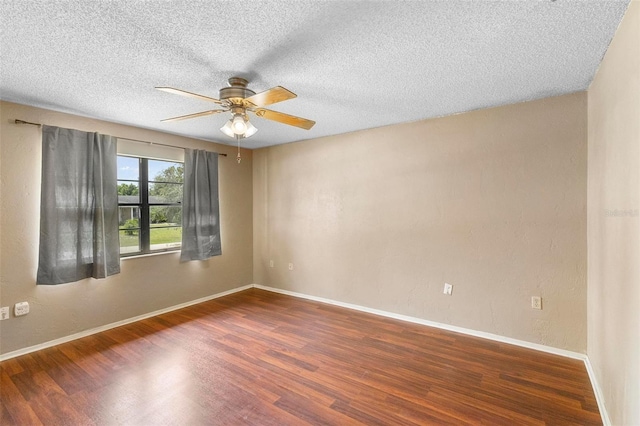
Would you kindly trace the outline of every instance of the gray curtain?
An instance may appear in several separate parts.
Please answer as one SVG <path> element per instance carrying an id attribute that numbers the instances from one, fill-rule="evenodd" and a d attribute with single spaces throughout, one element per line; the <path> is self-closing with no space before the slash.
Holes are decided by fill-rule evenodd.
<path id="1" fill-rule="evenodd" d="M 181 261 L 202 260 L 221 254 L 218 185 L 218 154 L 202 150 L 185 149 L 185 157 L 183 195 L 183 205 Z"/>
<path id="2" fill-rule="evenodd" d="M 117 154 L 115 137 L 43 125 L 42 140 L 42 172 L 39 262 L 37 274 L 37 284 L 58 284 L 77 281 L 88 277 L 103 278 L 120 272 L 119 251 L 117 184 Z"/>

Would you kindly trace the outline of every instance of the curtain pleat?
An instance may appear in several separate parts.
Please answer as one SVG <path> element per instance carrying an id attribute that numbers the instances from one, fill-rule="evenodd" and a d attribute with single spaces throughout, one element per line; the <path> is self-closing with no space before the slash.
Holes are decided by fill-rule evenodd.
<path id="1" fill-rule="evenodd" d="M 218 170 L 218 154 L 202 150 L 185 149 L 185 162 L 183 192 L 183 211 L 181 261 L 202 260 L 221 254 L 220 224 L 219 217 Z"/>
<path id="2" fill-rule="evenodd" d="M 41 205 L 39 260 L 36 284 L 58 284 L 77 281 L 88 277 L 103 278 L 120 272 L 119 253 L 117 188 L 117 139 L 111 136 L 43 125 Z"/>

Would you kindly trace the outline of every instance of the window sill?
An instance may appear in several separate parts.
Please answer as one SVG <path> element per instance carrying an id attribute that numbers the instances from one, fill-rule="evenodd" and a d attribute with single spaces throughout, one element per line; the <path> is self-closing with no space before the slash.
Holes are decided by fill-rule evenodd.
<path id="1" fill-rule="evenodd" d="M 170 254 L 180 253 L 180 249 L 177 250 L 167 251 L 155 253 L 142 254 L 138 255 L 122 257 L 120 257 L 120 261 L 124 261 L 126 260 L 143 258 L 148 257 L 160 256 Z"/>

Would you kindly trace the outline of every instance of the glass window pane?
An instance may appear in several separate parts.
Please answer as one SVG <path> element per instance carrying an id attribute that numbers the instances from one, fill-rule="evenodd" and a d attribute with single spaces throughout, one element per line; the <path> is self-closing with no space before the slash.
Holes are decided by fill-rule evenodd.
<path id="1" fill-rule="evenodd" d="M 167 182 L 182 183 L 183 179 L 184 167 L 183 163 L 155 160 L 148 159 L 148 177 L 150 182 Z"/>
<path id="2" fill-rule="evenodd" d="M 140 211 L 139 207 L 127 206 L 119 206 L 119 227 L 122 229 L 135 229 L 139 228 Z"/>
<path id="3" fill-rule="evenodd" d="M 118 166 L 117 175 L 117 179 L 134 180 L 139 180 L 139 162 L 140 162 L 139 158 L 122 156 L 117 156 L 117 168 Z"/>
<path id="4" fill-rule="evenodd" d="M 153 224 L 150 230 L 150 250 L 159 250 L 177 248 L 181 247 L 182 227 L 154 227 Z"/>
<path id="5" fill-rule="evenodd" d="M 130 182 L 118 181 L 118 203 L 121 204 L 140 203 L 139 186 L 138 182 Z"/>
<path id="6" fill-rule="evenodd" d="M 162 203 L 181 203 L 182 201 L 183 184 L 167 183 L 149 183 L 149 204 Z"/>
<path id="7" fill-rule="evenodd" d="M 150 206 L 150 222 L 152 227 L 155 225 L 167 226 L 176 225 L 181 226 L 182 222 L 182 210 L 181 206 Z"/>
<path id="8" fill-rule="evenodd" d="M 140 234 L 139 230 L 119 230 L 120 248 L 120 254 L 125 254 L 139 252 L 140 250 Z"/>

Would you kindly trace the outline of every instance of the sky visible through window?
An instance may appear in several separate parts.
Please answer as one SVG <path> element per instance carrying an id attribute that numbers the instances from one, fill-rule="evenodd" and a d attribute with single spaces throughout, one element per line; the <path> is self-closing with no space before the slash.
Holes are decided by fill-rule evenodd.
<path id="1" fill-rule="evenodd" d="M 118 179 L 122 179 L 139 180 L 139 160 L 136 158 L 119 156 L 117 157 L 118 163 L 118 171 L 117 173 Z"/>
<path id="2" fill-rule="evenodd" d="M 138 158 L 121 156 L 118 156 L 118 171 L 117 175 L 119 180 L 125 179 L 126 180 L 139 180 L 139 162 Z M 153 179 L 160 174 L 160 172 L 167 168 L 180 165 L 180 163 L 151 160 L 148 163 L 149 171 L 148 175 L 150 179 Z"/>

